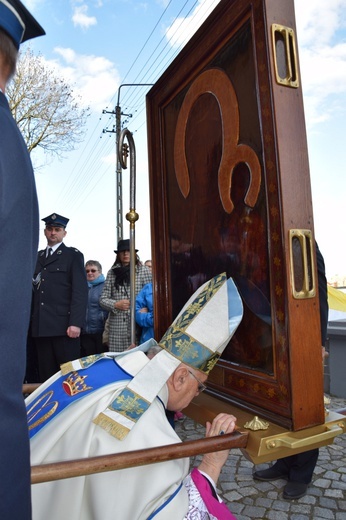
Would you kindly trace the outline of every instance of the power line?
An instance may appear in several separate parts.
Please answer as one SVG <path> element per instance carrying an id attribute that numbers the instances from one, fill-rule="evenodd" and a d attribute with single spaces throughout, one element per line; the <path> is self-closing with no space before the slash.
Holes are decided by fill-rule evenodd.
<path id="1" fill-rule="evenodd" d="M 63 200 L 65 204 L 73 204 L 75 209 L 80 204 L 80 200 L 85 200 L 92 189 L 94 179 L 98 177 L 97 173 L 100 157 L 110 154 L 112 146 L 115 153 L 114 141 L 102 139 L 102 131 L 97 124 L 91 132 L 87 141 L 80 154 L 80 158 L 75 164 L 67 181 L 61 191 L 58 200 Z M 167 39 L 166 33 L 159 41 L 131 83 L 154 83 L 161 74 L 173 60 L 190 36 L 189 33 L 180 46 L 174 47 L 179 39 L 179 31 L 187 17 L 195 10 L 189 22 L 193 23 L 198 15 L 197 5 L 199 0 L 186 0 L 173 19 L 171 27 L 181 18 L 179 25 L 175 28 L 175 32 Z M 127 113 L 129 106 L 133 116 L 131 123 L 133 133 L 138 132 L 142 129 L 146 122 L 143 118 L 145 107 L 145 97 L 147 90 L 135 85 L 134 89 L 128 89 L 122 101 Z M 168 9 L 176 5 L 170 0 L 166 7 L 158 19 L 125 75 L 124 80 L 129 76 L 150 41 L 156 33 L 159 25 Z M 110 114 L 105 130 L 112 132 L 114 121 Z M 216 0 L 212 3 L 208 2 L 208 13 L 212 10 L 219 0 Z M 109 103 L 115 102 L 116 92 Z M 185 7 L 186 11 L 182 17 Z"/>

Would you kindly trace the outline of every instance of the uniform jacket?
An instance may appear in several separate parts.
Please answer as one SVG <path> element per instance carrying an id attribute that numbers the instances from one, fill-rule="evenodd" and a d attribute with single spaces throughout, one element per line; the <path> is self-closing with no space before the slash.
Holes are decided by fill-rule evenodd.
<path id="1" fill-rule="evenodd" d="M 69 326 L 83 327 L 85 320 L 88 297 L 88 289 L 85 272 L 83 254 L 75 248 L 68 247 L 63 242 L 50 257 L 46 258 L 46 249 L 39 251 L 34 276 L 31 332 L 33 337 L 41 337 L 64 336 Z"/>
<path id="2" fill-rule="evenodd" d="M 0 240 L 1 244 L 0 265 L 1 271 L 0 326 L 0 397 L 1 409 L 0 434 L 1 454 L 0 477 L 1 484 L 0 499 L 0 518 L 25 519 L 31 518 L 30 509 L 30 473 L 29 446 L 27 436 L 26 413 L 23 406 L 22 385 L 25 373 L 26 355 L 26 341 L 29 322 L 32 287 L 31 281 L 37 254 L 39 223 L 37 197 L 33 171 L 27 148 L 9 109 L 8 103 L 3 93 L 0 92 Z"/>

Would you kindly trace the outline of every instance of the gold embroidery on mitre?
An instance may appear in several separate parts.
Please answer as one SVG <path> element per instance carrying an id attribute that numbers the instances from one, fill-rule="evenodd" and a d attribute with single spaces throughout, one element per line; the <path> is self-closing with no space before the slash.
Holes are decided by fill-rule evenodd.
<path id="1" fill-rule="evenodd" d="M 214 352 L 201 342 L 189 334 L 189 328 L 192 322 L 197 319 L 200 313 L 223 285 L 227 280 L 225 272 L 211 279 L 208 283 L 175 321 L 168 329 L 160 341 L 160 346 L 182 362 L 194 367 L 208 374 L 215 364 L 220 356 L 219 353 Z"/>
<path id="2" fill-rule="evenodd" d="M 218 354 L 214 354 L 214 356 L 210 358 L 208 362 L 207 363 L 206 369 L 200 369 L 207 374 L 212 370 L 218 361 L 220 357 L 220 355 Z"/>
<path id="3" fill-rule="evenodd" d="M 79 372 L 73 371 L 67 378 L 67 379 L 63 381 L 62 386 L 66 394 L 72 396 L 85 391 L 92 389 L 92 387 L 87 385 L 84 380 L 88 377 L 87 375 L 83 376 L 79 375 Z"/>

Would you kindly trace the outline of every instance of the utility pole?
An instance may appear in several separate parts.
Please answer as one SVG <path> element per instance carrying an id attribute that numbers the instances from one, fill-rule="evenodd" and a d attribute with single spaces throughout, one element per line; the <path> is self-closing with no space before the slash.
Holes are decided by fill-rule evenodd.
<path id="1" fill-rule="evenodd" d="M 122 87 L 145 86 L 151 86 L 154 84 L 121 84 L 118 89 L 118 93 L 117 104 L 114 111 L 109 112 L 103 109 L 102 113 L 110 113 L 115 115 L 115 127 L 111 130 L 103 130 L 103 132 L 110 132 L 116 134 L 116 151 L 117 149 L 116 160 L 116 245 L 123 236 L 123 208 L 122 185 L 122 168 L 119 156 L 118 149 L 121 131 L 121 116 L 132 117 L 132 114 L 126 114 L 122 113 L 120 105 L 120 92 Z"/>
<path id="2" fill-rule="evenodd" d="M 132 117 L 132 114 L 126 114 L 122 113 L 119 104 L 119 93 L 118 96 L 118 103 L 116 106 L 114 111 L 109 111 L 103 110 L 102 113 L 106 113 L 115 115 L 115 119 L 116 123 L 112 130 L 108 130 L 104 129 L 102 133 L 116 133 L 116 200 L 116 245 L 118 244 L 119 240 L 123 238 L 123 215 L 122 192 L 122 169 L 119 158 L 118 147 L 121 130 L 121 116 Z"/>

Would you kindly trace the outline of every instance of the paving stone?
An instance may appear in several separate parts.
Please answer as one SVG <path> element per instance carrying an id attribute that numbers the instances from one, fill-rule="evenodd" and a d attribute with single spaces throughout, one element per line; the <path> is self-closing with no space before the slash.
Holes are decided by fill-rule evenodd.
<path id="1" fill-rule="evenodd" d="M 324 489 L 322 488 L 316 487 L 313 483 L 308 489 L 308 494 L 311 495 L 318 497 L 322 496 L 323 492 L 324 494 Z"/>
<path id="2" fill-rule="evenodd" d="M 306 495 L 300 499 L 299 498 L 299 503 L 303 504 L 312 505 L 316 504 L 316 497 L 308 494 Z"/>
<path id="3" fill-rule="evenodd" d="M 329 498 L 323 497 L 321 497 L 319 501 L 319 505 L 322 507 L 332 509 L 337 509 L 337 503 L 336 501 Z"/>
<path id="4" fill-rule="evenodd" d="M 264 518 L 265 512 L 266 512 L 265 508 L 253 506 L 249 506 L 245 507 L 242 513 L 249 516 L 251 518 Z"/>
<path id="5" fill-rule="evenodd" d="M 344 494 L 342 490 L 336 489 L 328 489 L 325 491 L 325 495 L 326 497 L 343 498 L 344 496 Z"/>
<path id="6" fill-rule="evenodd" d="M 318 479 L 316 479 L 313 483 L 314 486 L 319 487 L 326 489 L 330 487 L 331 486 L 331 482 L 330 479 L 320 478 Z"/>
<path id="7" fill-rule="evenodd" d="M 267 498 L 270 498 L 274 500 L 277 500 L 279 495 L 277 492 L 269 492 L 267 496 L 269 497 Z"/>
<path id="8" fill-rule="evenodd" d="M 345 510 L 346 512 L 346 501 L 344 500 L 339 500 L 338 503 L 338 508 L 341 510 Z"/>
<path id="9" fill-rule="evenodd" d="M 232 506 L 232 512 L 233 510 L 234 502 L 243 498 L 243 496 L 236 491 L 234 490 L 235 491 L 225 493 L 224 495 L 224 499 L 225 499 L 229 502 L 231 502 L 230 506 Z"/>
<path id="10" fill-rule="evenodd" d="M 279 511 L 278 511 L 271 510 L 267 511 L 267 516 L 263 517 L 269 520 L 287 520 L 289 519 L 289 515 L 287 513 Z"/>
<path id="11" fill-rule="evenodd" d="M 335 517 L 335 512 L 331 511 L 331 510 L 318 507 L 315 507 L 314 512 L 314 516 L 315 514 L 317 518 L 318 517 L 325 519 L 329 519 L 333 520 Z"/>
<path id="12" fill-rule="evenodd" d="M 333 471 L 327 471 L 324 476 L 325 479 L 338 480 L 339 480 L 341 476 L 340 473 Z"/>
<path id="13" fill-rule="evenodd" d="M 258 506 L 261 506 L 267 508 L 265 509 L 270 509 L 272 506 L 273 501 L 269 499 L 264 497 L 261 497 L 257 499 L 255 503 L 257 507 Z"/>
<path id="14" fill-rule="evenodd" d="M 346 483 L 337 481 L 332 482 L 332 483 L 331 487 L 337 489 L 343 490 L 345 493 L 346 489 Z"/>
<path id="15" fill-rule="evenodd" d="M 281 501 L 275 501 L 273 504 L 272 509 L 275 510 L 285 512 L 289 511 L 291 506 L 289 502 L 287 501 L 283 501 L 283 500 Z"/>
<path id="16" fill-rule="evenodd" d="M 237 490 L 238 489 L 238 485 L 235 481 L 231 482 L 228 481 L 221 484 L 221 488 L 224 493 L 228 492 L 229 491 Z"/>
<path id="17" fill-rule="evenodd" d="M 316 477 L 317 476 L 323 474 L 324 474 L 325 470 L 325 468 L 320 465 L 321 466 L 316 466 L 314 473 Z"/>
<path id="18" fill-rule="evenodd" d="M 242 487 L 244 488 L 238 488 L 239 493 L 243 496 L 246 497 L 248 497 L 259 494 L 258 493 L 258 491 L 254 488 L 246 487 Z"/>
<path id="19" fill-rule="evenodd" d="M 304 515 L 308 515 L 311 513 L 312 509 L 311 505 L 307 504 L 300 503 L 300 501 L 291 504 L 291 508 L 290 508 L 293 513 Z"/>
<path id="20" fill-rule="evenodd" d="M 230 508 L 233 514 L 238 516 L 244 509 L 245 506 L 244 505 L 240 503 L 235 502 L 230 504 Z"/>

